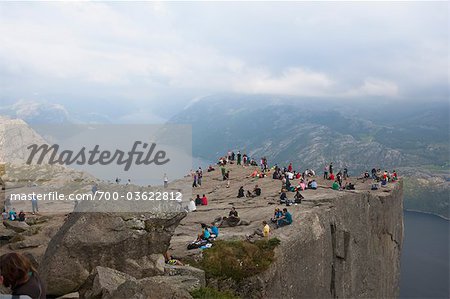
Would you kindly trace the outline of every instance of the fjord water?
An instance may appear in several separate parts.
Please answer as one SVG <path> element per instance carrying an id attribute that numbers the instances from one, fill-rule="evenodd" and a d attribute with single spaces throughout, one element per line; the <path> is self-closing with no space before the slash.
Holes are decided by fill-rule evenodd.
<path id="1" fill-rule="evenodd" d="M 402 252 L 401 265 L 400 298 L 450 298 L 449 289 L 449 228 L 450 222 L 437 216 L 416 212 L 404 211 L 404 240 Z"/>

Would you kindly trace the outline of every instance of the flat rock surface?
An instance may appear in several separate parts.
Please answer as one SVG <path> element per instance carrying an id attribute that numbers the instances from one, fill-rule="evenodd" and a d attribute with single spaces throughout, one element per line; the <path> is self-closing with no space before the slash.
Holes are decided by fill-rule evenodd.
<path id="1" fill-rule="evenodd" d="M 293 216 L 294 224 L 301 222 L 309 215 L 313 214 L 320 209 L 326 209 L 334 206 L 334 201 L 343 199 L 349 194 L 371 193 L 382 197 L 388 195 L 396 184 L 390 184 L 375 191 L 370 191 L 372 180 L 370 179 L 364 181 L 356 178 L 350 178 L 345 181 L 354 183 L 356 190 L 349 190 L 337 191 L 331 189 L 332 181 L 326 180 L 319 176 L 310 179 L 315 179 L 319 185 L 317 190 L 308 189 L 300 193 L 305 197 L 301 204 L 296 204 L 289 206 L 279 204 L 279 198 L 282 184 L 281 180 L 273 180 L 271 171 L 265 178 L 252 178 L 251 174 L 260 167 L 252 166 L 245 167 L 234 165 L 225 166 L 230 172 L 230 185 L 227 189 L 227 182 L 222 180 L 219 166 L 213 172 L 204 172 L 202 185 L 192 190 L 194 199 L 198 193 L 201 198 L 204 193 L 208 199 L 208 206 L 197 206 L 197 211 L 189 213 L 181 222 L 171 240 L 171 253 L 176 257 L 181 258 L 198 254 L 199 250 L 186 250 L 187 244 L 193 241 L 201 231 L 200 223 L 205 223 L 209 225 L 218 216 L 227 216 L 232 206 L 238 211 L 240 219 L 251 222 L 249 226 L 241 226 L 220 228 L 219 239 L 242 238 L 252 233 L 258 228 L 262 228 L 262 220 L 269 221 L 273 214 L 275 208 L 287 208 Z M 247 189 L 252 191 L 256 184 L 263 190 L 261 196 L 252 198 L 237 198 L 238 189 L 242 185 L 247 193 Z M 284 227 L 276 230 L 272 225 L 271 236 L 280 238 L 288 236 L 292 227 Z M 293 199 L 295 192 L 287 192 L 288 199 Z M 299 179 L 293 179 L 290 184 L 295 186 L 299 183 Z"/>

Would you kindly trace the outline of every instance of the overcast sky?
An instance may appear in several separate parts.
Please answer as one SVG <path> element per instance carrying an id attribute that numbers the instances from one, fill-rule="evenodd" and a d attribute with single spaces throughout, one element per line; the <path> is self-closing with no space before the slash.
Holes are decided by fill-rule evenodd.
<path id="1" fill-rule="evenodd" d="M 93 105 L 130 106 L 128 117 L 145 117 L 156 112 L 149 108 L 164 106 L 176 110 L 196 98 L 222 92 L 308 96 L 364 99 L 374 96 L 396 100 L 448 100 L 449 76 L 448 42 L 449 28 L 449 8 L 446 2 L 385 2 L 367 3 L 310 2 L 180 3 L 169 2 L 111 3 L 90 2 L 56 3 L 0 3 L 0 103 L 6 105 L 20 100 L 56 103 L 71 107 L 87 107 Z"/>

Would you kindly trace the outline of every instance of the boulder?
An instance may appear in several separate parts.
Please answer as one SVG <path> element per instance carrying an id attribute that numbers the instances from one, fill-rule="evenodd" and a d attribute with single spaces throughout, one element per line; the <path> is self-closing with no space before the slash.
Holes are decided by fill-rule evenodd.
<path id="1" fill-rule="evenodd" d="M 43 245 L 41 240 L 37 239 L 25 239 L 25 240 L 9 244 L 9 248 L 12 250 L 24 249 L 29 248 L 35 248 Z"/>
<path id="2" fill-rule="evenodd" d="M 30 252 L 24 252 L 23 255 L 28 258 L 34 268 L 35 266 L 36 270 L 39 266 L 39 263 L 37 258 L 36 255 Z"/>
<path id="3" fill-rule="evenodd" d="M 41 224 L 49 221 L 50 218 L 47 216 L 39 216 L 41 217 L 26 218 L 25 222 L 29 225 L 32 225 Z"/>
<path id="4" fill-rule="evenodd" d="M 5 228 L 7 227 L 2 226 L 0 226 L 0 241 L 8 241 L 13 238 L 13 237 L 18 234 L 13 230 Z"/>
<path id="5" fill-rule="evenodd" d="M 204 285 L 197 277 L 185 275 L 169 276 L 157 276 L 140 279 L 137 279 L 127 274 L 110 268 L 102 267 L 96 267 L 80 290 L 80 297 L 88 299 L 126 298 L 138 299 L 157 298 L 192 298 L 189 292 Z"/>
<path id="6" fill-rule="evenodd" d="M 84 284 L 79 291 L 80 297 L 85 298 L 106 298 L 111 297 L 112 293 L 122 284 L 129 280 L 135 280 L 133 277 L 125 273 L 109 268 L 98 266 L 90 275 Z"/>
<path id="7" fill-rule="evenodd" d="M 165 275 L 168 276 L 191 276 L 197 278 L 201 286 L 203 287 L 206 285 L 206 281 L 205 274 L 204 270 L 189 266 L 169 265 L 165 264 Z"/>
<path id="8" fill-rule="evenodd" d="M 161 253 L 167 251 L 171 237 L 177 225 L 185 217 L 185 213 L 173 213 L 168 212 L 156 214 L 149 213 L 142 215 L 127 213 L 73 213 L 69 215 L 66 221 L 50 242 L 43 258 L 39 271 L 42 277 L 48 286 L 48 295 L 59 296 L 76 291 L 82 286 L 92 271 L 98 266 L 112 268 L 130 275 L 138 279 L 148 276 L 164 273 Z"/>
<path id="9" fill-rule="evenodd" d="M 76 299 L 80 298 L 80 296 L 78 292 L 75 292 L 71 293 L 64 295 L 60 297 L 55 298 L 57 299 Z"/>
<path id="10" fill-rule="evenodd" d="M 13 230 L 18 233 L 21 233 L 27 231 L 30 227 L 27 223 L 19 221 L 16 221 L 4 220 L 3 223 L 4 226 L 9 229 Z"/>
<path id="11" fill-rule="evenodd" d="M 117 290 L 113 292 L 110 298 L 148 299 L 165 298 L 190 299 L 192 298 L 189 292 L 200 287 L 200 283 L 197 278 L 190 276 L 155 276 L 138 280 L 128 280 L 117 288 Z"/>

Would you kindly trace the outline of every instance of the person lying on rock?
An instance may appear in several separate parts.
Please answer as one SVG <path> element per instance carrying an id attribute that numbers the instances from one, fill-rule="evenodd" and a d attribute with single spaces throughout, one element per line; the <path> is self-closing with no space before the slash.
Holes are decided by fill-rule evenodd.
<path id="1" fill-rule="evenodd" d="M 165 263 L 169 265 L 173 265 L 184 266 L 184 265 L 180 260 L 176 259 L 171 255 L 170 255 L 168 251 L 167 251 L 164 253 Z"/>
<path id="2" fill-rule="evenodd" d="M 277 219 L 277 228 L 288 225 L 292 224 L 292 215 L 288 212 L 286 208 L 285 209 L 284 207 L 282 216 Z"/>
<path id="3" fill-rule="evenodd" d="M 39 276 L 36 270 L 32 265 L 28 258 L 21 254 L 13 252 L 0 256 L 0 283 L 12 290 L 12 295 L 24 295 L 28 296 L 34 299 L 46 299 L 46 288 Z M 10 298 L 15 298 L 14 296 Z"/>
<path id="4" fill-rule="evenodd" d="M 355 185 L 350 182 L 348 182 L 347 184 L 346 182 L 344 189 L 349 190 L 355 190 Z"/>

